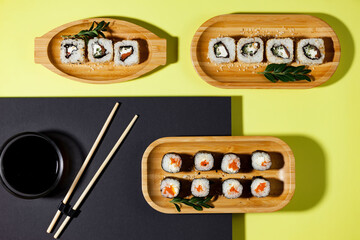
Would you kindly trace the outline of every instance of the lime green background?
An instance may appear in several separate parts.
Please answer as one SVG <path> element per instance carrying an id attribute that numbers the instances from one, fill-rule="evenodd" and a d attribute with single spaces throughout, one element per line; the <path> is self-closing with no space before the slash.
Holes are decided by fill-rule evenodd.
<path id="1" fill-rule="evenodd" d="M 279 0 L 267 1 L 209 0 L 205 1 L 185 0 L 181 1 L 135 0 L 128 2 L 112 0 L 63 1 L 18 1 L 0 0 L 0 28 L 2 35 L 0 39 L 0 68 L 1 72 L 0 89 L 0 97 L 96 96 L 233 96 L 233 135 L 273 135 L 284 139 L 293 149 L 296 159 L 296 190 L 293 200 L 282 210 L 274 213 L 240 214 L 234 215 L 233 228 L 234 239 L 259 239 L 263 236 L 267 239 L 360 239 L 360 233 L 357 229 L 360 215 L 359 160 L 357 154 L 360 130 L 359 95 L 360 85 L 359 50 L 355 43 L 359 42 L 360 0 L 303 0 L 301 5 L 298 1 L 287 1 Z M 192 66 L 190 55 L 190 44 L 193 34 L 202 23 L 213 16 L 235 12 L 291 12 L 308 13 L 320 17 L 328 22 L 335 30 L 339 37 L 342 48 L 341 62 L 335 75 L 325 84 L 317 88 L 306 90 L 226 90 L 213 87 L 204 82 L 196 73 Z M 169 37 L 172 49 L 178 41 L 178 59 L 173 50 L 169 57 L 173 63 L 145 77 L 128 82 L 108 85 L 94 85 L 77 82 L 59 76 L 40 65 L 35 64 L 33 58 L 34 38 L 42 35 L 52 29 L 61 25 L 75 20 L 99 16 L 120 16 L 138 19 L 152 25 L 147 27 L 161 35 Z"/>

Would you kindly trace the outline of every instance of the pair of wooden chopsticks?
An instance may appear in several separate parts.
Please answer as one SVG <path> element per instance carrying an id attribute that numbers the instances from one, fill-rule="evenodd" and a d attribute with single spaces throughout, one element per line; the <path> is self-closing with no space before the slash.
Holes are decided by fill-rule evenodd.
<path id="1" fill-rule="evenodd" d="M 109 125 L 114 116 L 117 109 L 120 103 L 116 103 L 108 117 L 96 139 L 87 156 L 68 191 L 62 202 L 63 204 L 67 204 L 75 188 L 87 166 Z M 132 127 L 139 115 L 135 115 L 114 146 L 87 186 L 71 210 L 77 210 L 94 184 L 122 142 Z M 53 229 L 61 214 L 61 211 L 58 209 L 50 224 L 47 230 L 48 233 L 52 232 Z M 70 216 L 67 216 L 57 231 L 54 236 L 55 239 L 59 237 L 71 218 Z"/>

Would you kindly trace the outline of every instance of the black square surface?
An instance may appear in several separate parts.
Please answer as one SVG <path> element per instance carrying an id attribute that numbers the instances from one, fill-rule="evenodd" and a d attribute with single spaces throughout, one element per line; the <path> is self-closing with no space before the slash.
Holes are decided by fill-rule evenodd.
<path id="1" fill-rule="evenodd" d="M 64 196 L 116 101 L 121 103 L 116 115 L 106 135 L 77 188 L 70 204 L 74 204 L 126 126 L 135 114 L 139 114 L 139 118 L 123 144 L 113 158 L 81 208 L 79 218 L 73 219 L 60 239 L 99 239 L 103 240 L 126 239 L 231 239 L 232 233 L 232 223 L 231 214 L 210 214 L 172 215 L 159 213 L 150 207 L 145 201 L 141 191 L 141 159 L 144 151 L 149 144 L 160 137 L 173 136 L 231 135 L 231 98 L 190 97 L 182 98 L 145 98 L 0 98 L 0 145 L 10 137 L 21 132 L 29 131 L 45 133 L 57 142 L 63 152 L 65 160 L 65 169 L 63 181 L 51 195 L 41 199 L 25 200 L 13 196 L 0 186 L 0 239 L 14 240 L 51 239 L 53 235 L 47 234 L 46 230 L 56 210 L 58 204 Z"/>

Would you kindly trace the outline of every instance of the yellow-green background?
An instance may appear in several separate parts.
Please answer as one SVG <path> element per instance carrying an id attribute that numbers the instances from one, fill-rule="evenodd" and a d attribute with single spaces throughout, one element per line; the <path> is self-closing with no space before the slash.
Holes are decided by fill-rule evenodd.
<path id="1" fill-rule="evenodd" d="M 188 0 L 173 1 L 145 0 L 122 1 L 114 0 L 80 0 L 44 1 L 36 0 L 26 1 L 0 0 L 0 73 L 0 97 L 95 96 L 233 96 L 233 135 L 273 135 L 284 139 L 293 149 L 296 159 L 296 189 L 294 197 L 290 204 L 282 210 L 274 213 L 242 214 L 234 215 L 233 228 L 234 239 L 254 240 L 262 237 L 266 239 L 360 239 L 360 232 L 358 226 L 360 219 L 360 181 L 359 176 L 360 160 L 358 156 L 360 128 L 360 85 L 359 50 L 356 43 L 360 41 L 359 25 L 360 21 L 360 0 L 311 0 L 293 1 L 275 0 L 271 1 L 209 0 L 204 1 Z M 341 42 L 342 52 L 341 62 L 335 75 L 323 86 L 307 90 L 226 90 L 213 87 L 204 82 L 196 73 L 192 66 L 190 55 L 190 42 L 197 28 L 205 21 L 213 16 L 235 12 L 290 12 L 309 13 L 323 18 L 335 29 Z M 157 27 L 172 37 L 172 45 L 178 41 L 178 56 L 177 61 L 145 77 L 129 82 L 107 85 L 94 85 L 76 82 L 59 76 L 40 65 L 35 64 L 33 58 L 34 38 L 40 36 L 54 28 L 71 21 L 97 16 L 120 16 L 138 19 Z M 171 57 L 174 62 L 174 53 Z"/>

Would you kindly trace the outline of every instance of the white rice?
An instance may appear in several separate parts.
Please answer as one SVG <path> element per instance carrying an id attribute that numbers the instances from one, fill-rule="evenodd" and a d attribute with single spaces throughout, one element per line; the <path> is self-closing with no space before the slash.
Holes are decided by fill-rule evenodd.
<path id="1" fill-rule="evenodd" d="M 315 38 L 312 38 L 308 39 L 303 39 L 298 42 L 297 47 L 297 60 L 298 60 L 300 64 L 308 65 L 317 64 L 322 64 L 324 60 L 325 56 L 325 49 L 324 40 L 322 39 Z M 321 54 L 320 58 L 318 59 L 311 59 L 307 57 L 306 56 L 304 52 L 303 47 L 307 45 L 308 44 L 313 45 L 318 48 Z"/>
<path id="2" fill-rule="evenodd" d="M 139 64 L 139 58 L 140 60 L 139 53 L 139 46 L 138 41 L 134 40 L 122 40 L 124 41 L 117 42 L 114 46 L 114 50 L 115 54 L 114 59 L 116 65 L 129 66 L 137 64 Z M 123 61 L 121 58 L 122 55 L 120 51 L 120 48 L 126 46 L 132 47 L 133 51 L 134 52 Z"/>
<path id="3" fill-rule="evenodd" d="M 252 181 L 251 188 L 251 192 L 253 196 L 258 197 L 265 197 L 269 195 L 270 191 L 270 182 L 262 178 L 256 178 Z"/>
<path id="4" fill-rule="evenodd" d="M 96 38 L 89 40 L 88 45 L 88 57 L 90 61 L 90 62 L 94 62 L 99 63 L 109 62 L 113 60 L 113 49 L 112 40 L 107 39 L 103 38 Z M 100 58 L 96 58 L 95 59 L 93 50 L 95 44 L 99 44 L 101 45 L 105 48 L 106 52 L 105 53 L 106 55 Z"/>
<path id="5" fill-rule="evenodd" d="M 284 63 L 290 63 L 293 61 L 294 57 L 294 44 L 292 39 L 288 38 L 284 38 L 282 39 L 269 39 L 266 43 L 266 52 L 267 60 L 271 63 L 279 63 L 277 64 Z M 271 50 L 273 46 L 280 46 L 278 45 L 282 45 L 286 47 L 290 55 L 289 58 L 282 58 L 274 55 Z"/>
<path id="6" fill-rule="evenodd" d="M 238 41 L 237 46 L 237 57 L 238 61 L 248 63 L 258 63 L 263 61 L 264 48 L 264 44 L 261 38 L 255 37 L 253 38 L 242 38 Z M 259 43 L 260 46 L 259 47 L 256 53 L 252 56 L 250 54 L 246 55 L 242 54 L 242 49 L 245 44 L 252 43 L 252 42 Z"/>
<path id="7" fill-rule="evenodd" d="M 200 179 L 195 179 L 192 181 L 191 190 L 192 195 L 196 197 L 204 197 L 208 196 L 208 195 L 210 191 L 210 183 L 208 179 L 202 178 Z"/>
<path id="8" fill-rule="evenodd" d="M 178 180 L 171 178 L 166 178 L 162 180 L 160 186 L 160 190 L 163 197 L 170 198 L 172 198 L 177 197 L 180 191 L 180 183 Z"/>
<path id="9" fill-rule="evenodd" d="M 222 185 L 222 191 L 225 197 L 229 199 L 233 199 L 238 198 L 241 196 L 243 189 L 243 187 L 239 181 L 235 179 L 228 179 L 224 181 Z"/>
<path id="10" fill-rule="evenodd" d="M 182 160 L 180 156 L 180 155 L 173 153 L 168 153 L 164 155 L 162 159 L 162 165 L 161 165 L 164 171 L 171 173 L 175 173 L 180 172 L 180 171 L 182 164 Z"/>
<path id="11" fill-rule="evenodd" d="M 259 170 L 263 171 L 268 169 L 271 167 L 272 163 L 270 156 L 267 152 L 261 151 L 255 151 L 254 153 L 253 151 L 251 158 L 252 162 L 252 166 L 255 170 Z"/>
<path id="12" fill-rule="evenodd" d="M 230 153 L 231 154 L 226 154 L 224 155 L 221 163 L 221 167 L 222 171 L 230 174 L 234 174 L 239 172 L 241 164 L 240 159 L 237 155 Z"/>
<path id="13" fill-rule="evenodd" d="M 65 39 L 61 42 L 60 49 L 60 58 L 62 63 L 84 63 L 85 61 L 85 44 L 84 40 L 80 39 Z M 67 53 L 67 49 L 65 46 L 67 45 L 73 45 L 72 51 L 70 56 L 66 58 Z"/>
<path id="14" fill-rule="evenodd" d="M 195 169 L 199 171 L 208 171 L 212 169 L 214 165 L 214 158 L 212 154 L 207 152 L 197 152 L 194 158 Z"/>
<path id="15" fill-rule="evenodd" d="M 221 38 L 216 38 L 212 39 L 209 41 L 208 50 L 208 56 L 211 62 L 219 64 L 224 63 L 234 62 L 235 60 L 235 53 L 236 49 L 235 45 L 235 41 L 233 38 L 227 37 L 219 37 Z M 220 58 L 216 57 L 214 50 L 214 45 L 219 42 L 221 42 L 224 44 L 228 51 L 229 55 L 229 57 L 225 58 Z"/>

